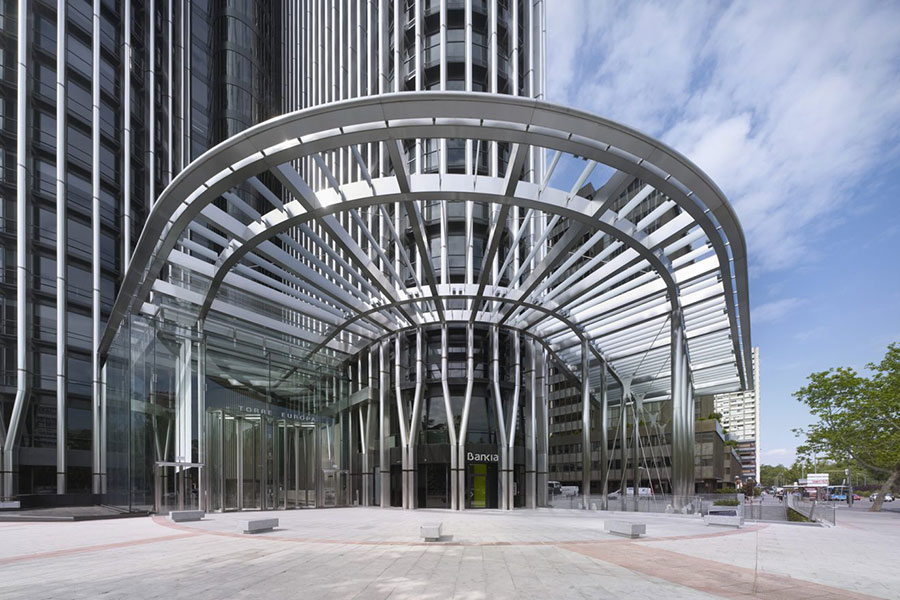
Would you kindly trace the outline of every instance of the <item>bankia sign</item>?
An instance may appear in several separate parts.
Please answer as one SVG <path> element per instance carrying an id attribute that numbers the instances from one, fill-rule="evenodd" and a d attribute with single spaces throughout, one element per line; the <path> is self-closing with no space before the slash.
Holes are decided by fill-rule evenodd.
<path id="1" fill-rule="evenodd" d="M 482 463 L 487 462 L 498 462 L 499 458 L 498 454 L 494 453 L 480 453 L 469 451 L 467 454 L 467 461 L 470 462 Z"/>

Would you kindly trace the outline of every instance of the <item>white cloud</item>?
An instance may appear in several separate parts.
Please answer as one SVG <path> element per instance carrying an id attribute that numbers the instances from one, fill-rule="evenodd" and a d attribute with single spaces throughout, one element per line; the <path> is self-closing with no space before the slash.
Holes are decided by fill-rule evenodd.
<path id="1" fill-rule="evenodd" d="M 818 236 L 840 223 L 842 214 L 852 207 L 853 193 L 869 174 L 897 160 L 900 137 L 900 32 L 900 4 L 857 2 L 751 2 L 730 4 L 698 2 L 612 2 L 597 4 L 571 1 L 555 3 L 548 9 L 548 99 L 578 106 L 658 136 L 692 159 L 716 181 L 735 206 L 747 234 L 752 262 L 763 269 L 781 268 L 814 256 L 810 250 Z"/>
<path id="2" fill-rule="evenodd" d="M 788 450 L 785 448 L 778 448 L 769 450 L 764 453 L 767 456 L 783 456 L 788 454 Z"/>
<path id="3" fill-rule="evenodd" d="M 752 309 L 751 314 L 751 322 L 755 325 L 768 322 L 773 322 L 779 320 L 793 310 L 805 304 L 805 300 L 797 298 L 785 298 L 778 300 L 762 304 Z"/>

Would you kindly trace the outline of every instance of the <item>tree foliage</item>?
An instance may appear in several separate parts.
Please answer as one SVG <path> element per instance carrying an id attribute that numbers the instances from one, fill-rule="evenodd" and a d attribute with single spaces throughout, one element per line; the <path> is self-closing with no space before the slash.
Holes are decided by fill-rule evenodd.
<path id="1" fill-rule="evenodd" d="M 806 406 L 818 421 L 806 429 L 796 430 L 797 435 L 806 435 L 806 442 L 797 449 L 801 455 L 817 454 L 839 460 L 850 459 L 872 472 L 884 474 L 887 478 L 881 496 L 900 482 L 900 344 L 890 344 L 881 363 L 866 365 L 871 373 L 871 377 L 864 377 L 851 368 L 840 367 L 812 374 L 808 377 L 809 383 L 793 395 Z M 873 510 L 880 510 L 881 502 L 877 501 L 873 506 Z"/>

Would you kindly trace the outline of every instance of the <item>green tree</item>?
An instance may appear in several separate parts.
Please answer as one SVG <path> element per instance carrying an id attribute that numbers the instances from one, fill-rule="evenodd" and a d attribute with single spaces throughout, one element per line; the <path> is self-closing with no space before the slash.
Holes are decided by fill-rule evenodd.
<path id="1" fill-rule="evenodd" d="M 860 375 L 853 369 L 841 367 L 811 374 L 807 385 L 793 395 L 808 407 L 812 415 L 819 420 L 805 429 L 796 430 L 797 435 L 806 435 L 806 443 L 798 447 L 798 453 L 808 456 L 813 453 L 829 456 L 837 460 L 850 459 L 872 472 L 886 476 L 886 480 L 871 510 L 879 511 L 885 494 L 900 484 L 900 344 L 890 344 L 881 363 L 866 365 L 873 375 L 867 378 Z"/>

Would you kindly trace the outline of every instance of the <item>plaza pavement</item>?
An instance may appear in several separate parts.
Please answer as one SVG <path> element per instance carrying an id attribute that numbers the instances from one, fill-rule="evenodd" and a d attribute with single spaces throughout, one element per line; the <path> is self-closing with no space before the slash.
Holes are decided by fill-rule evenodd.
<path id="1" fill-rule="evenodd" d="M 451 511 L 353 508 L 262 513 L 280 519 L 279 530 L 251 536 L 238 533 L 237 521 L 254 513 L 211 514 L 202 522 L 174 524 L 162 517 L 55 523 L 0 523 L 0 598 L 329 598 L 665 598 L 900 598 L 900 513 L 872 514 L 860 509 L 839 509 L 837 528 L 771 523 L 750 523 L 743 529 L 705 527 L 697 516 L 603 513 L 573 510 Z M 647 538 L 625 540 L 602 532 L 604 518 L 622 518 L 647 523 Z M 443 521 L 446 542 L 424 543 L 416 537 L 420 523 Z"/>

